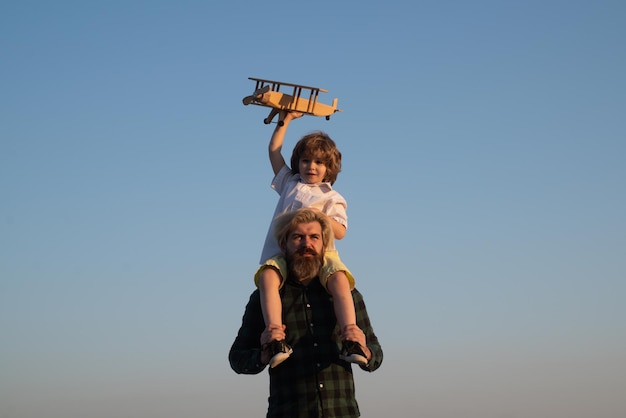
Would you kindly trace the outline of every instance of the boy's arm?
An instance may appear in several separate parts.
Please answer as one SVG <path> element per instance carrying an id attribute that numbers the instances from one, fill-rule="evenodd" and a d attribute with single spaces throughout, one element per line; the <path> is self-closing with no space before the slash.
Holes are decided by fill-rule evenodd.
<path id="1" fill-rule="evenodd" d="M 281 152 L 284 139 L 289 123 L 294 119 L 301 117 L 303 114 L 300 112 L 289 112 L 281 111 L 279 115 L 279 121 L 283 121 L 282 126 L 279 122 L 276 127 L 270 140 L 268 149 L 270 162 L 275 176 L 276 176 L 286 163 Z"/>
<path id="2" fill-rule="evenodd" d="M 323 211 L 313 207 L 309 208 L 328 217 L 327 218 L 330 222 L 334 237 L 336 240 L 340 240 L 344 238 L 347 230 L 346 226 L 334 219 Z"/>
<path id="3" fill-rule="evenodd" d="M 339 240 L 343 239 L 346 233 L 346 227 L 342 224 L 335 220 L 329 217 L 330 220 L 333 233 L 335 239 Z"/>

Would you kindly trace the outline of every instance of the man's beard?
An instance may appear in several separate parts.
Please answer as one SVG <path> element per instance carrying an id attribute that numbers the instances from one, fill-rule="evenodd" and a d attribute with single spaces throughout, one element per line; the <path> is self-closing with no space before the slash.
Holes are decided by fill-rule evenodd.
<path id="1" fill-rule="evenodd" d="M 298 280 L 302 281 L 311 279 L 317 276 L 323 264 L 323 257 L 318 254 L 312 249 L 304 249 L 295 252 L 287 259 L 290 273 Z M 314 257 L 305 257 L 304 254 L 310 254 Z"/>

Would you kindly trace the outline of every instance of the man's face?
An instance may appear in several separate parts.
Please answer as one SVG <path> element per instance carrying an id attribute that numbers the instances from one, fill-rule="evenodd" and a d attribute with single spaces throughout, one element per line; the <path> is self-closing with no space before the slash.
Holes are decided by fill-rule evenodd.
<path id="1" fill-rule="evenodd" d="M 322 228 L 319 222 L 311 222 L 297 225 L 288 237 L 286 244 L 286 256 L 291 272 L 301 281 L 311 279 L 317 275 L 323 264 L 323 247 Z"/>

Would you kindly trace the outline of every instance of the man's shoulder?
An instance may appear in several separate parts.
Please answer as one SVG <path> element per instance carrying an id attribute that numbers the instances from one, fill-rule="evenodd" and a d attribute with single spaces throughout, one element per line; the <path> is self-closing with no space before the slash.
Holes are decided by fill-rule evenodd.
<path id="1" fill-rule="evenodd" d="M 354 287 L 352 291 L 352 294 L 355 296 L 359 296 L 357 297 L 363 298 L 363 296 L 361 292 L 355 287 Z"/>
<path id="2" fill-rule="evenodd" d="M 357 303 L 364 303 L 364 298 L 362 293 L 355 287 L 352 291 L 352 296 L 356 306 Z"/>
<path id="3" fill-rule="evenodd" d="M 258 288 L 254 290 L 249 296 L 248 304 L 260 304 L 260 291 Z"/>

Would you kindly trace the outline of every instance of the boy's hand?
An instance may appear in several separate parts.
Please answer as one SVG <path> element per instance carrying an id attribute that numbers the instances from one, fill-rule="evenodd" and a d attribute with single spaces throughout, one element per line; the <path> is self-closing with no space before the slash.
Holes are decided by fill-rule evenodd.
<path id="1" fill-rule="evenodd" d="M 280 112 L 280 119 L 284 122 L 288 122 L 294 119 L 300 118 L 304 115 L 302 112 L 292 111 L 284 111 L 284 110 Z"/>

